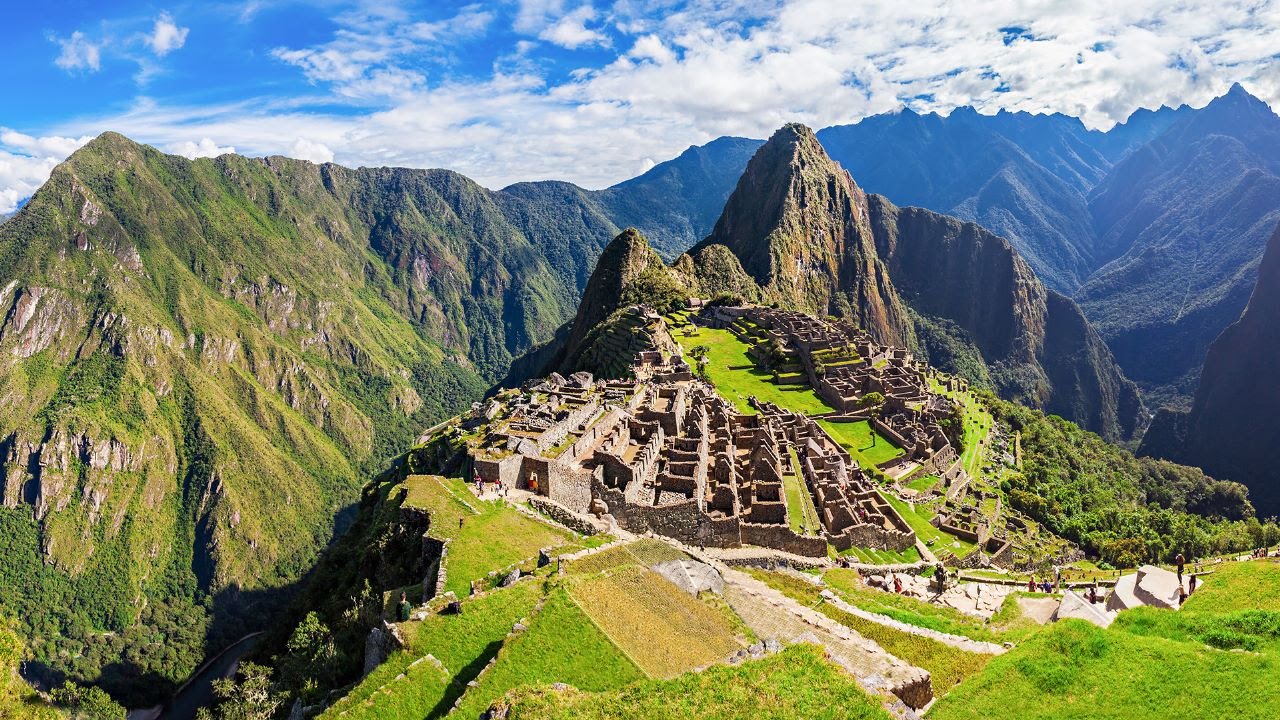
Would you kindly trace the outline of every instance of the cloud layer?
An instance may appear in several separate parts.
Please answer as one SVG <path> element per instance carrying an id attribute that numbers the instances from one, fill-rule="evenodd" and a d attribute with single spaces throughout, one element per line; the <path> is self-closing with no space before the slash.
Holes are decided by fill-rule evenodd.
<path id="1" fill-rule="evenodd" d="M 1236 81 L 1274 105 L 1280 100 L 1280 0 L 1163 0 L 1048 2 L 1009 0 L 989 3 L 810 0 L 619 0 L 610 3 L 567 0 L 522 0 L 468 5 L 442 17 L 422 18 L 394 3 L 356 3 L 333 13 L 333 36 L 315 44 L 256 48 L 269 61 L 293 68 L 310 83 L 307 97 L 257 97 L 211 107 L 140 96 L 131 109 L 46 128 L 50 136 L 77 137 L 109 129 L 188 155 L 226 149 L 209 138 L 251 154 L 287 154 L 354 165 L 444 166 L 456 169 L 493 188 L 518 180 L 558 178 L 597 188 L 623 179 L 692 145 L 723 135 L 763 137 L 788 120 L 826 127 L 901 108 L 946 112 L 957 106 L 1066 113 L 1105 129 L 1139 107 L 1204 103 Z M 90 39 L 77 33 L 59 42 L 67 69 L 93 70 L 100 62 Z M 149 44 L 157 57 L 182 46 L 188 34 L 166 14 L 155 20 Z M 0 186 L 19 194 L 39 180 L 38 161 L 17 182 L 0 175 Z M 11 158 L 24 152 L 0 138 Z"/>

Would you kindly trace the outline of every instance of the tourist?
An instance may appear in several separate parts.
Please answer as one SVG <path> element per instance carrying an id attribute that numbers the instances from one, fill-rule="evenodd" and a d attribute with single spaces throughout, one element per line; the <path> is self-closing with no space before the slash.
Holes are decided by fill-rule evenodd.
<path id="1" fill-rule="evenodd" d="M 1178 602 L 1180 606 L 1184 603 L 1187 597 L 1187 592 L 1185 588 L 1180 585 L 1179 589 L 1179 593 Z"/>
<path id="2" fill-rule="evenodd" d="M 464 522 L 464 518 L 460 516 L 458 520 L 459 524 L 459 529 L 460 531 L 463 527 Z"/>
<path id="3" fill-rule="evenodd" d="M 407 599 L 407 595 L 405 592 L 401 592 L 399 602 L 397 606 L 397 622 L 405 622 L 410 619 L 411 609 L 411 605 Z"/>
<path id="4" fill-rule="evenodd" d="M 1185 558 L 1181 552 L 1176 556 L 1177 576 L 1180 583 L 1182 582 L 1185 563 Z"/>
<path id="5" fill-rule="evenodd" d="M 1034 575 L 1029 577 L 1027 591 L 1030 592 L 1036 592 L 1037 586 Z"/>
<path id="6" fill-rule="evenodd" d="M 1189 590 L 1188 594 L 1194 593 L 1197 585 L 1197 576 L 1193 574 L 1189 576 Z"/>
<path id="7" fill-rule="evenodd" d="M 899 576 L 893 575 L 893 585 L 895 593 L 900 594 L 903 592 L 903 587 L 902 582 Z"/>

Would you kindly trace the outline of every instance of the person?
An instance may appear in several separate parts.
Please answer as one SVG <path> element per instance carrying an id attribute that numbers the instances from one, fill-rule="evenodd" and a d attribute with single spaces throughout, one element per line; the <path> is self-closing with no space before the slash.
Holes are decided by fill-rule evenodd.
<path id="1" fill-rule="evenodd" d="M 464 522 L 464 518 L 460 516 L 458 520 L 459 524 L 459 529 L 460 531 L 463 527 Z"/>
<path id="2" fill-rule="evenodd" d="M 532 473 L 530 477 L 529 482 L 529 488 L 532 493 L 538 494 L 539 490 L 538 483 L 538 477 L 536 473 Z"/>
<path id="3" fill-rule="evenodd" d="M 1180 586 L 1179 589 L 1179 593 L 1178 602 L 1180 606 L 1185 602 L 1187 596 L 1187 592 L 1184 587 Z"/>
<path id="4" fill-rule="evenodd" d="M 1042 591 L 1047 594 L 1052 593 L 1053 587 L 1052 583 L 1047 579 L 1042 582 Z"/>
<path id="5" fill-rule="evenodd" d="M 903 589 L 902 582 L 899 576 L 894 575 L 893 578 L 893 584 L 895 593 L 901 594 Z"/>
<path id="6" fill-rule="evenodd" d="M 1195 590 L 1197 585 L 1197 576 L 1193 574 L 1189 578 L 1189 590 L 1188 594 L 1192 594 Z"/>
<path id="7" fill-rule="evenodd" d="M 1182 582 L 1185 562 L 1185 557 L 1181 552 L 1176 556 L 1177 576 L 1180 583 Z"/>
<path id="8" fill-rule="evenodd" d="M 1028 584 L 1028 588 L 1027 588 L 1029 592 L 1035 592 L 1037 588 L 1034 576 L 1033 574 L 1029 579 Z"/>
<path id="9" fill-rule="evenodd" d="M 397 622 L 405 622 L 410 619 L 411 611 L 411 605 L 408 600 L 406 592 L 402 592 L 397 607 Z"/>

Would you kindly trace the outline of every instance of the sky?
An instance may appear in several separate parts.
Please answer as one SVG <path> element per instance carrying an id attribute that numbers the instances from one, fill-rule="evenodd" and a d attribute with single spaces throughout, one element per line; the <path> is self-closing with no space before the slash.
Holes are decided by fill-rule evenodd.
<path id="1" fill-rule="evenodd" d="M 966 104 L 990 114 L 1001 109 L 1067 113 L 1103 130 L 1142 107 L 1202 105 L 1237 81 L 1274 107 L 1280 107 L 1280 0 L 1160 0 L 940 2 L 925 0 L 494 0 L 476 3 L 397 0 L 215 0 L 136 2 L 120 0 L 57 0 L 41 3 L 6 3 L 0 25 L 0 214 L 13 212 L 76 147 L 111 129 L 166 151 L 197 158 L 232 152 L 257 156 L 277 154 L 354 166 L 447 167 L 494 189 L 521 180 L 560 179 L 597 189 L 636 175 L 689 147 L 725 135 L 764 138 L 784 122 L 799 121 L 820 128 L 902 108 L 944 113 Z"/>

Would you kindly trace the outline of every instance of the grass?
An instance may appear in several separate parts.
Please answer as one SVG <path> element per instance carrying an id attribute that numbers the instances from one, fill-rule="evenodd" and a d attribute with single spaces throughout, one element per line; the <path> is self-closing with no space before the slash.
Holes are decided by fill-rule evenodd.
<path id="1" fill-rule="evenodd" d="M 581 575 L 594 574 L 631 564 L 638 564 L 649 568 L 667 561 L 688 559 L 687 555 L 667 543 L 653 539 L 646 538 L 604 550 L 568 564 L 567 569 L 568 574 Z"/>
<path id="2" fill-rule="evenodd" d="M 783 481 L 786 504 L 790 528 L 795 532 L 804 535 L 819 535 L 822 529 L 812 498 L 801 475 L 795 449 L 790 449 L 792 473 L 784 474 Z"/>
<path id="3" fill-rule="evenodd" d="M 672 677 L 688 670 L 722 660 L 742 646 L 720 612 L 686 593 L 653 571 L 634 565 L 628 565 L 597 576 L 584 578 L 572 584 L 571 593 L 575 601 L 607 636 L 650 677 Z"/>
<path id="4" fill-rule="evenodd" d="M 848 613 L 821 598 L 819 587 L 797 578 L 766 571 L 751 571 L 752 575 L 792 598 L 815 609 L 839 623 L 878 643 L 885 651 L 907 662 L 930 672 L 935 695 L 940 697 L 964 679 L 978 673 L 991 656 L 961 650 L 938 641 L 882 625 Z"/>
<path id="5" fill-rule="evenodd" d="M 416 720 L 442 717 L 490 659 L 496 655 L 513 623 L 528 616 L 543 593 L 542 583 L 535 581 L 525 581 L 514 586 L 464 603 L 462 615 L 432 615 L 421 621 L 401 624 L 406 643 L 405 648 L 393 654 L 320 717 L 335 718 L 344 711 L 346 720 L 365 718 L 384 720 L 401 718 Z M 430 662 L 412 663 L 428 654 L 435 656 L 449 672 L 447 676 Z"/>
<path id="6" fill-rule="evenodd" d="M 869 548 L 852 547 L 839 553 L 843 556 L 851 556 L 857 558 L 860 562 L 883 565 L 890 564 L 906 564 L 918 562 L 922 559 L 917 548 L 913 545 L 902 552 Z"/>
<path id="7" fill-rule="evenodd" d="M 933 392 L 945 395 L 960 404 L 962 417 L 964 450 L 961 454 L 962 467 L 971 478 L 979 478 L 984 459 L 982 449 L 984 441 L 994 426 L 994 419 L 971 392 L 947 392 L 940 383 L 933 381 L 932 386 Z"/>
<path id="8" fill-rule="evenodd" d="M 686 352 L 695 346 L 704 345 L 708 348 L 706 370 L 708 377 L 719 393 L 734 405 L 742 414 L 756 414 L 748 404 L 748 398 L 753 395 L 760 400 L 774 403 L 783 408 L 811 415 L 823 414 L 836 410 L 819 397 L 809 385 L 778 385 L 773 382 L 771 373 L 757 367 L 747 353 L 749 346 L 740 340 L 729 330 L 700 327 L 692 337 L 677 332 L 676 338 Z"/>
<path id="9" fill-rule="evenodd" d="M 862 468 L 871 468 L 901 455 L 905 452 L 872 428 L 869 421 L 843 422 L 833 422 L 820 418 L 817 422 L 830 434 L 832 438 L 849 452 Z"/>
<path id="10" fill-rule="evenodd" d="M 889 717 L 877 700 L 867 696 L 857 685 L 853 678 L 826 658 L 817 646 L 796 644 L 771 657 L 732 666 L 718 666 L 701 673 L 691 673 L 669 681 L 643 681 L 617 691 L 593 694 L 576 691 L 544 691 L 521 694 L 514 697 L 509 720 L 603 720 L 617 718 L 644 718 L 648 720 L 791 720 L 798 717 L 808 720 L 883 720 Z"/>
<path id="11" fill-rule="evenodd" d="M 1185 603 L 1184 610 L 1211 611 L 1219 612 L 1254 609 L 1280 611 L 1280 562 L 1268 560 L 1255 560 L 1243 562 L 1225 562 L 1209 566 L 1214 572 L 1204 577 L 1204 582 Z"/>
<path id="12" fill-rule="evenodd" d="M 1280 612 L 1268 610 L 1241 610 L 1222 613 L 1185 610 L 1181 612 L 1145 607 L 1138 607 L 1120 614 L 1113 627 L 1134 634 L 1188 642 L 1192 641 L 1223 650 L 1239 649 L 1274 653 L 1280 650 Z"/>
<path id="13" fill-rule="evenodd" d="M 926 505 L 918 505 L 914 508 L 890 493 L 879 493 L 903 518 L 916 533 L 918 538 L 936 552 L 945 548 L 961 559 L 976 550 L 976 544 L 961 539 L 944 532 L 930 524 L 933 514 Z"/>
<path id="14" fill-rule="evenodd" d="M 868 588 L 861 583 L 855 571 L 844 569 L 832 569 L 822 575 L 829 587 L 848 603 L 866 611 L 881 614 L 916 626 L 984 641 L 999 642 L 1002 638 L 983 621 L 946 606 L 936 605 L 915 598 Z"/>
<path id="15" fill-rule="evenodd" d="M 569 532 L 532 519 L 510 507 L 504 501 L 482 501 L 472 495 L 461 480 L 431 476 L 411 476 L 404 482 L 409 491 L 406 504 L 428 509 L 431 514 L 431 535 L 450 539 L 446 561 L 447 582 L 443 591 L 452 591 L 463 597 L 468 593 L 470 581 L 483 579 L 489 572 L 535 556 L 542 547 L 557 547 L 573 542 Z"/>
<path id="16" fill-rule="evenodd" d="M 491 668 L 482 675 L 475 686 L 466 692 L 462 703 L 451 717 L 471 719 L 479 717 L 495 701 L 512 689 L 564 682 L 583 690 L 598 691 L 618 688 L 644 677 L 639 668 L 620 651 L 572 600 L 562 587 L 552 591 L 540 613 L 534 618 L 528 629 L 505 645 Z"/>
<path id="17" fill-rule="evenodd" d="M 1280 704 L 1280 684 L 1274 681 L 1280 666 L 1274 656 L 1211 650 L 1201 645 L 1098 628 L 1083 621 L 1068 620 L 1053 624 L 1005 654 L 991 659 L 984 671 L 937 702 L 929 716 L 937 720 L 965 720 L 1013 718 L 1028 720 L 1070 717 L 1164 720 L 1172 715 L 1180 717 L 1229 718 L 1272 718 Z"/>
<path id="18" fill-rule="evenodd" d="M 940 482 L 940 478 L 937 475 L 927 474 L 919 477 L 906 484 L 906 487 L 919 492 L 926 492 L 930 490 Z"/>

